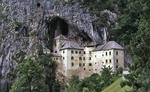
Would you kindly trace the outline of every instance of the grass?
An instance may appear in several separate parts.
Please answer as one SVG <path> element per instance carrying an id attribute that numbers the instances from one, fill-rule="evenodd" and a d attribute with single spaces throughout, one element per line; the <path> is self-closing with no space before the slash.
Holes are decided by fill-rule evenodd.
<path id="1" fill-rule="evenodd" d="M 132 90 L 131 89 L 129 86 L 124 86 L 126 87 L 121 88 L 120 83 L 122 81 L 122 77 L 121 77 L 113 83 L 102 91 L 103 92 L 124 92 Z"/>

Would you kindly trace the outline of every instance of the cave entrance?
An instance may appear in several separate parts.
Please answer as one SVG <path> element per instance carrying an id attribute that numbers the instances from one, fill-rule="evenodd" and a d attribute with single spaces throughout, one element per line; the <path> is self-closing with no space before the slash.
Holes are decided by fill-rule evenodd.
<path id="1" fill-rule="evenodd" d="M 52 50 L 52 46 L 54 38 L 57 36 L 61 35 L 61 34 L 67 37 L 68 37 L 69 30 L 68 29 L 69 26 L 67 22 L 65 22 L 67 21 L 59 17 L 54 17 L 49 21 L 48 19 L 47 23 L 48 31 L 49 38 L 48 43 L 52 45 L 47 46 Z"/>
<path id="2" fill-rule="evenodd" d="M 65 36 L 69 35 L 68 34 L 68 25 L 65 20 L 58 17 L 56 17 L 52 19 L 52 23 L 55 23 L 53 25 L 54 29 L 55 37 L 61 34 Z"/>

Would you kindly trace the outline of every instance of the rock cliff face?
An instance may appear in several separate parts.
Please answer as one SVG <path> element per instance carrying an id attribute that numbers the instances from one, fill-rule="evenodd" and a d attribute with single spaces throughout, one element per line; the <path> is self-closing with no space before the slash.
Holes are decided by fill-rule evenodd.
<path id="1" fill-rule="evenodd" d="M 10 0 L 3 0 L 3 5 L 5 5 L 4 11 L 2 12 L 9 14 L 8 18 L 9 16 L 10 21 L 16 21 L 20 24 L 15 24 L 11 30 L 9 32 L 5 33 L 6 29 L 2 27 L 8 23 L 4 23 L 1 27 L 0 33 L 4 33 L 7 35 L 1 34 L 0 51 L 0 68 L 2 75 L 3 76 L 1 81 L 0 82 L 0 92 L 8 92 L 9 85 L 9 81 L 7 77 L 7 73 L 17 65 L 17 62 L 12 57 L 17 55 L 19 53 L 25 54 L 25 57 L 31 53 L 34 49 L 38 48 L 39 45 L 43 47 L 43 48 L 47 48 L 51 49 L 51 45 L 53 41 L 53 38 L 60 34 L 64 35 L 70 39 L 72 39 L 76 40 L 82 44 L 85 44 L 90 42 L 95 41 L 100 44 L 103 43 L 103 40 L 108 38 L 109 37 L 109 33 L 107 30 L 107 26 L 102 28 L 95 24 L 94 24 L 93 20 L 95 20 L 97 16 L 90 16 L 90 12 L 83 8 L 82 9 L 79 3 L 77 2 L 73 5 L 63 5 L 62 0 Z M 108 11 L 104 11 L 109 13 L 110 21 L 111 21 L 115 23 L 116 15 Z M 36 39 L 32 39 L 33 35 L 35 35 L 36 33 Z M 1 37 L 4 36 L 3 38 Z"/>

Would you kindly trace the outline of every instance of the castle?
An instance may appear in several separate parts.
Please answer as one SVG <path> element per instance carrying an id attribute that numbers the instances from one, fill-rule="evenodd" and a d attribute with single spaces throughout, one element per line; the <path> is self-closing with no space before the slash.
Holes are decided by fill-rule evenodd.
<path id="1" fill-rule="evenodd" d="M 55 40 L 53 47 L 54 52 L 50 54 L 52 54 L 52 59 L 58 62 L 58 71 L 62 73 L 65 76 L 69 78 L 73 75 L 78 75 L 80 79 L 82 79 L 86 77 L 89 77 L 91 74 L 96 73 L 101 74 L 102 70 L 102 69 L 104 66 L 113 68 L 112 69 L 112 71 L 114 71 L 119 67 L 125 68 L 124 67 L 124 48 L 114 41 L 109 41 L 102 45 L 98 45 L 94 42 L 91 42 L 91 43 L 87 45 L 81 46 L 75 41 L 67 39 L 67 38 L 62 35 L 58 35 L 54 40 Z"/>

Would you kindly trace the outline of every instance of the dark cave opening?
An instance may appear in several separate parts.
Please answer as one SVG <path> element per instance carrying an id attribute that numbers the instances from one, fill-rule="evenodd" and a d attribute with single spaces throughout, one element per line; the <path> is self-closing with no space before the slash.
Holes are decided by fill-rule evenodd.
<path id="1" fill-rule="evenodd" d="M 51 47 L 49 44 L 50 47 L 49 47 L 52 51 L 52 47 L 53 41 L 55 37 L 60 35 L 61 34 L 67 37 L 68 35 L 69 30 L 68 29 L 69 24 L 66 22 L 67 21 L 59 17 L 53 17 L 53 18 L 46 20 L 46 22 L 48 29 L 48 33 L 49 37 L 48 35 L 49 38 L 48 43 L 51 43 Z"/>
<path id="2" fill-rule="evenodd" d="M 55 23 L 55 36 L 57 36 L 61 34 L 67 36 L 68 34 L 68 24 L 65 22 L 66 21 L 58 17 L 54 18 L 52 21 L 56 22 Z"/>
<path id="3" fill-rule="evenodd" d="M 37 7 L 39 8 L 41 6 L 40 3 L 37 3 Z"/>

